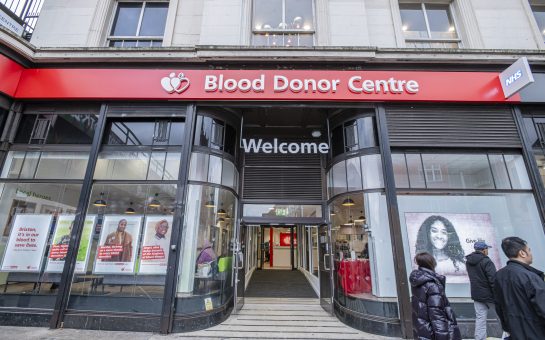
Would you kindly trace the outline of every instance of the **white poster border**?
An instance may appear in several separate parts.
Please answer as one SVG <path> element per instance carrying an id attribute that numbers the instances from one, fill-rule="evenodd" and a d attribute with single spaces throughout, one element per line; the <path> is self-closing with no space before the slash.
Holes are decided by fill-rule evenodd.
<path id="1" fill-rule="evenodd" d="M 48 214 L 39 214 L 23 213 L 21 214 L 16 214 L 13 218 L 9 238 L 8 236 L 8 241 L 6 244 L 5 249 L 0 267 L 0 272 L 20 272 L 35 273 L 39 273 L 42 271 L 43 261 L 46 249 L 46 245 L 48 240 L 51 229 L 52 219 L 53 216 Z M 49 219 L 49 226 L 47 230 L 47 238 L 45 239 L 43 248 L 41 252 L 40 261 L 39 265 L 37 270 L 33 270 L 31 271 L 27 270 L 9 269 L 3 269 L 4 265 L 4 261 L 6 256 L 8 252 L 8 248 L 10 240 L 15 228 L 14 229 L 15 222 L 18 216 L 25 216 L 23 215 L 30 216 L 47 216 Z"/>

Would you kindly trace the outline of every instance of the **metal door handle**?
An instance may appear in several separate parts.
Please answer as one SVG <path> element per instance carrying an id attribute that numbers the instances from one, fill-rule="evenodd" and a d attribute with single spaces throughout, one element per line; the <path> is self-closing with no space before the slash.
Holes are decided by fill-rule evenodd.
<path id="1" fill-rule="evenodd" d="M 323 260 L 324 266 L 323 264 L 324 270 L 330 270 L 330 268 L 326 266 L 327 260 L 326 262 L 326 257 L 330 257 L 332 255 L 328 253 L 327 253 L 325 254 L 324 255 Z"/>

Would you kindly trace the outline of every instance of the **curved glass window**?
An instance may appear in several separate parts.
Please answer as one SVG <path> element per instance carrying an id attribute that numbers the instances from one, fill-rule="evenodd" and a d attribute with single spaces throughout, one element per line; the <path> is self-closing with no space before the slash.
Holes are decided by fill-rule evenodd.
<path id="1" fill-rule="evenodd" d="M 197 115 L 194 145 L 202 146 L 223 151 L 234 156 L 236 155 L 236 129 L 230 125 L 218 119 L 200 115 Z"/>
<path id="2" fill-rule="evenodd" d="M 328 174 L 328 192 L 331 197 L 349 191 L 356 191 L 361 190 L 376 189 L 384 187 L 383 181 L 381 156 L 376 154 L 351 158 L 339 162 L 333 165 Z"/>
<path id="3" fill-rule="evenodd" d="M 232 162 L 226 159 L 223 159 L 217 156 L 198 152 L 193 152 L 191 158 L 189 176 L 189 180 L 213 183 L 223 185 L 237 191 L 238 181 L 238 171 Z"/>
<path id="4" fill-rule="evenodd" d="M 331 144 L 332 156 L 334 157 L 343 153 L 357 150 L 365 148 L 375 147 L 378 145 L 375 127 L 375 117 L 363 117 L 348 121 L 334 128 L 331 134 Z"/>
<path id="5" fill-rule="evenodd" d="M 385 194 L 380 192 L 366 193 L 361 192 L 338 197 L 329 204 L 330 218 L 332 229 L 334 268 L 334 300 L 342 306 L 355 312 L 389 318 L 398 318 L 397 311 L 396 284 L 386 201 Z"/>
<path id="6" fill-rule="evenodd" d="M 176 313 L 184 314 L 208 311 L 211 307 L 206 307 L 208 299 L 213 309 L 228 303 L 232 297 L 233 289 L 231 278 L 232 272 L 232 242 L 237 212 L 237 200 L 234 194 L 228 190 L 202 185 L 189 185 L 187 199 L 185 226 L 182 237 L 182 252 L 178 277 L 177 300 Z"/>

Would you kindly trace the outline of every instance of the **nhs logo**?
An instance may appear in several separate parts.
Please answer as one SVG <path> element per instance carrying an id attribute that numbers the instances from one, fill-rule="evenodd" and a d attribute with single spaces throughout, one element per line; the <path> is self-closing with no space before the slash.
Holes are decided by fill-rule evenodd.
<path id="1" fill-rule="evenodd" d="M 521 57 L 514 63 L 500 74 L 499 76 L 504 95 L 506 99 L 515 94 L 528 85 L 534 82 L 534 80 L 528 61 L 526 57 Z"/>
<path id="2" fill-rule="evenodd" d="M 505 80 L 505 86 L 509 86 L 515 82 L 517 80 L 521 78 L 523 74 L 522 70 L 517 70 L 515 73 Z"/>

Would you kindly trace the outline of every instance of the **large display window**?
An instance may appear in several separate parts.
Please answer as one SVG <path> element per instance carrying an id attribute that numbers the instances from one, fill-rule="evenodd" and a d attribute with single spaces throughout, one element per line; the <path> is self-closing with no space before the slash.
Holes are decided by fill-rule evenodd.
<path id="1" fill-rule="evenodd" d="M 0 176 L 0 307 L 16 307 L 47 311 L 53 309 L 55 302 L 70 238 L 71 224 L 75 215 L 89 156 L 90 145 L 98 116 L 91 114 L 54 114 L 55 110 L 51 108 L 49 114 L 30 114 L 28 107 L 22 115 L 14 143 L 6 156 Z M 84 267 L 88 258 L 88 246 L 82 245 L 78 252 L 78 268 Z M 59 151 L 61 143 L 63 151 Z"/>
<path id="2" fill-rule="evenodd" d="M 504 266 L 507 260 L 501 249 L 501 239 L 510 236 L 517 236 L 527 240 L 534 254 L 534 267 L 539 268 L 545 267 L 545 249 L 539 245 L 545 244 L 545 237 L 534 198 L 532 193 L 495 193 L 469 194 L 457 195 L 447 194 L 422 194 L 398 195 L 400 218 L 405 246 L 405 254 L 408 274 L 416 267 L 412 260 L 417 252 L 426 251 L 432 253 L 438 262 L 437 272 L 446 276 L 448 297 L 470 298 L 470 289 L 465 264 L 464 256 L 472 252 L 474 242 L 481 240 L 492 246 L 488 254 L 498 269 Z"/>

